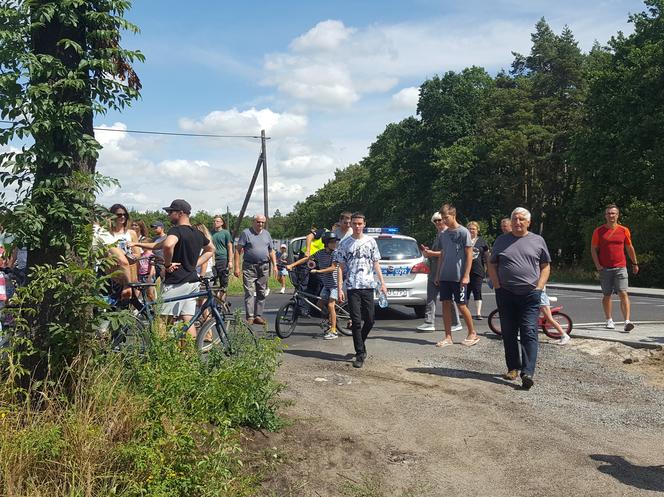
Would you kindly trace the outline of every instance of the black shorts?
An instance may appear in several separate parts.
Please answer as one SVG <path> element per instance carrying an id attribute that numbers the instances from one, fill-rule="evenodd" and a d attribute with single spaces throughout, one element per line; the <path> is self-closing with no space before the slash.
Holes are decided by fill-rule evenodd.
<path id="1" fill-rule="evenodd" d="M 468 286 L 468 297 L 472 296 L 474 300 L 482 300 L 482 293 L 483 277 L 479 275 L 475 274 L 470 274 L 470 280 Z"/>
<path id="2" fill-rule="evenodd" d="M 452 300 L 458 304 L 463 305 L 467 304 L 467 287 L 458 282 L 446 281 L 439 281 L 440 295 L 440 301 L 450 301 Z"/>

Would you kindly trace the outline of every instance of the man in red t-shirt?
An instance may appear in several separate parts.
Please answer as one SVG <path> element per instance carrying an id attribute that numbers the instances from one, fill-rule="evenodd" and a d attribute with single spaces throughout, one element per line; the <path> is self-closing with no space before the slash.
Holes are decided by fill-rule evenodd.
<path id="1" fill-rule="evenodd" d="M 593 261 L 599 273 L 601 288 L 604 296 L 602 301 L 606 322 L 606 329 L 616 329 L 612 316 L 612 293 L 617 293 L 620 299 L 621 309 L 624 319 L 624 331 L 629 332 L 634 328 L 634 324 L 630 321 L 630 304 L 627 291 L 628 285 L 627 261 L 625 255 L 625 248 L 631 260 L 633 273 L 637 274 L 639 269 L 635 251 L 631 239 L 631 234 L 628 228 L 618 224 L 619 210 L 615 204 L 609 204 L 605 210 L 606 223 L 594 230 L 591 243 L 591 253 Z"/>

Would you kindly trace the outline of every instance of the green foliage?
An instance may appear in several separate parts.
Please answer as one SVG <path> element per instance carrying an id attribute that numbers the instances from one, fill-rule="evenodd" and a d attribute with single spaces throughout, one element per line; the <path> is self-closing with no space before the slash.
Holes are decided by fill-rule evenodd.
<path id="1" fill-rule="evenodd" d="M 97 275 L 97 267 L 110 271 L 113 261 L 108 258 L 104 250 L 81 249 L 76 257 L 63 258 L 55 265 L 43 265 L 32 267 L 27 287 L 18 288 L 11 300 L 11 310 L 15 325 L 7 331 L 12 344 L 12 363 L 17 368 L 12 372 L 15 380 L 19 380 L 30 372 L 20 367 L 28 358 L 30 363 L 40 363 L 54 375 L 67 368 L 72 357 L 98 350 L 97 336 L 102 319 L 121 324 L 129 317 L 125 312 L 111 311 L 103 296 L 108 293 L 108 286 L 114 273 L 104 276 Z M 38 317 L 47 323 L 47 335 L 38 335 L 31 325 Z M 44 308 L 39 305 L 50 295 L 57 304 Z M 80 234 L 86 238 L 90 236 L 90 232 Z"/>
<path id="2" fill-rule="evenodd" d="M 238 428 L 244 426 L 272 429 L 281 425 L 276 413 L 276 395 L 281 387 L 273 379 L 279 356 L 279 341 L 260 340 L 258 347 L 245 347 L 241 355 L 228 358 L 219 356 L 206 361 L 198 356 L 189 342 L 183 349 L 177 340 L 158 340 L 146 359 L 129 361 L 118 355 L 78 357 L 64 374 L 56 379 L 32 385 L 28 397 L 45 399 L 39 410 L 33 410 L 31 402 L 19 402 L 14 394 L 0 386 L 0 485 L 11 495 L 83 495 L 154 496 L 244 496 L 255 494 L 257 480 L 243 469 Z"/>
<path id="3" fill-rule="evenodd" d="M 4 209 L 11 210 L 7 222 L 9 228 L 22 244 L 34 250 L 48 248 L 56 254 L 52 261 L 71 249 L 74 239 L 72 231 L 89 223 L 95 215 L 94 202 L 95 183 L 91 178 L 100 146 L 93 137 L 92 116 L 110 109 L 121 110 L 139 95 L 140 83 L 129 62 L 143 59 L 141 52 L 124 50 L 119 46 L 120 30 L 138 31 L 136 27 L 121 18 L 131 3 L 121 0 L 108 0 L 101 2 L 33 1 L 5 3 L 0 9 L 0 66 L 2 73 L 0 80 L 0 118 L 14 122 L 8 127 L 0 130 L 0 144 L 8 144 L 17 139 L 29 143 L 19 151 L 10 151 L 0 155 L 1 177 L 4 186 L 15 185 L 17 194 L 15 199 L 3 199 Z"/>

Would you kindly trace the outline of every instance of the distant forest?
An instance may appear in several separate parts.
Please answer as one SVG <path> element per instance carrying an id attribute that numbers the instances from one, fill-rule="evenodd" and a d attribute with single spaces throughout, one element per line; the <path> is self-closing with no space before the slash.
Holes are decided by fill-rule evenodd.
<path id="1" fill-rule="evenodd" d="M 370 225 L 393 225 L 422 241 L 428 241 L 434 233 L 429 217 L 446 201 L 456 205 L 462 222 L 477 220 L 490 240 L 498 233 L 499 221 L 519 205 L 528 208 L 533 214 L 531 229 L 545 237 L 557 265 L 591 267 L 588 247 L 593 228 L 603 222 L 604 205 L 615 202 L 622 208 L 622 223 L 630 227 L 643 270 L 633 284 L 664 286 L 664 262 L 659 252 L 664 242 L 664 0 L 646 0 L 644 11 L 629 17 L 634 32 L 628 36 L 619 32 L 604 45 L 596 43 L 588 53 L 582 53 L 569 27 L 556 34 L 543 18 L 535 26 L 530 54 L 515 53 L 509 72 L 502 71 L 493 77 L 479 66 L 435 76 L 421 84 L 416 116 L 386 126 L 362 161 L 335 172 L 335 177 L 280 219 L 274 228 L 288 236 L 303 235 L 311 225 L 330 226 L 342 210 L 360 210 L 366 214 Z"/>

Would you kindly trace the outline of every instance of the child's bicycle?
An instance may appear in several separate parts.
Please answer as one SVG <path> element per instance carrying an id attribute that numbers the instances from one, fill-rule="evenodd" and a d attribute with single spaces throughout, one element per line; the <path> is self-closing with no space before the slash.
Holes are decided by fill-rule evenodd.
<path id="1" fill-rule="evenodd" d="M 573 325 L 572 319 L 566 314 L 562 312 L 563 306 L 550 307 L 553 318 L 561 327 L 566 334 L 570 335 L 572 331 Z M 540 311 L 537 324 L 548 337 L 554 339 L 560 339 L 561 337 L 560 333 L 548 322 L 540 309 Z M 494 309 L 488 316 L 488 325 L 492 332 L 502 336 L 502 332 L 500 323 L 500 319 L 498 309 Z"/>
<path id="2" fill-rule="evenodd" d="M 289 272 L 289 277 L 295 289 L 291 299 L 280 308 L 276 314 L 275 327 L 276 334 L 283 339 L 287 338 L 292 334 L 300 320 L 308 317 L 302 309 L 306 309 L 310 313 L 313 311 L 318 311 L 322 317 L 320 323 L 320 327 L 325 331 L 329 330 L 330 325 L 327 317 L 328 313 L 326 304 L 321 301 L 321 306 L 317 303 L 321 300 L 319 296 L 301 290 L 308 274 L 308 270 L 304 267 L 299 267 Z M 350 314 L 348 310 L 346 302 L 340 304 L 338 300 L 335 305 L 337 320 L 337 330 L 341 333 L 347 336 L 352 336 L 352 331 L 344 326 L 340 326 L 340 323 L 350 320 Z"/>

